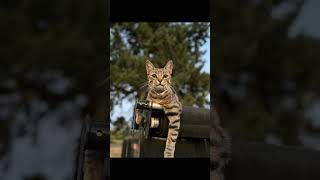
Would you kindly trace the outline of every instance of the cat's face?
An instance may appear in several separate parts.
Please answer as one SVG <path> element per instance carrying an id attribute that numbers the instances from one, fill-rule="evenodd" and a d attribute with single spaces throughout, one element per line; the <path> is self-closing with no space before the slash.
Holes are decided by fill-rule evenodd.
<path id="1" fill-rule="evenodd" d="M 167 62 L 166 66 L 163 68 L 155 68 L 152 63 L 148 60 L 146 60 L 146 69 L 147 73 L 148 83 L 150 90 L 152 90 L 160 94 L 170 89 L 171 83 L 171 76 L 173 67 L 173 63 L 171 60 Z"/>

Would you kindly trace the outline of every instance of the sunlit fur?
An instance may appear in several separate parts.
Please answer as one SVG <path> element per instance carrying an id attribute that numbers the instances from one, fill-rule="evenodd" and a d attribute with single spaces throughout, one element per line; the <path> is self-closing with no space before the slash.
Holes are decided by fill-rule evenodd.
<path id="1" fill-rule="evenodd" d="M 173 91 L 171 77 L 173 65 L 172 61 L 169 61 L 164 68 L 155 68 L 151 62 L 147 60 L 146 63 L 146 67 L 148 83 L 149 92 L 150 98 L 154 101 L 163 105 L 163 104 L 167 104 L 171 102 L 175 93 Z"/>
<path id="2" fill-rule="evenodd" d="M 165 91 L 170 89 L 171 81 L 171 76 L 166 69 L 161 69 L 155 68 L 153 74 L 148 75 L 148 81 L 150 90 L 154 90 L 157 86 L 164 86 Z"/>

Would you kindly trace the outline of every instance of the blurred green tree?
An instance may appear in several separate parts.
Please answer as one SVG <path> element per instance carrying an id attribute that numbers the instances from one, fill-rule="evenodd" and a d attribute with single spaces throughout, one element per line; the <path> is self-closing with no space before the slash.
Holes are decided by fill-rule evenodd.
<path id="1" fill-rule="evenodd" d="M 111 129 L 110 130 L 111 143 L 117 143 L 118 141 L 122 141 L 127 134 L 130 128 L 130 127 L 127 121 L 126 122 L 124 117 L 118 117 L 117 120 L 112 123 L 113 124 L 113 128 Z"/>
<path id="2" fill-rule="evenodd" d="M 13 179 L 10 174 L 14 174 L 15 179 L 64 179 L 73 177 L 73 171 L 61 171 L 51 174 L 38 167 L 46 167 L 52 169 L 70 167 L 69 163 L 77 158 L 77 139 L 70 141 L 72 134 L 70 126 L 80 124 L 81 115 L 90 113 L 94 120 L 105 121 L 109 115 L 107 94 L 109 87 L 109 83 L 100 84 L 108 76 L 109 64 L 106 58 L 108 51 L 107 47 L 109 40 L 107 34 L 106 0 L 88 1 L 81 0 L 75 1 L 53 0 L 44 1 L 38 0 L 23 1 L 19 0 L 0 1 L 0 25 L 1 29 L 0 40 L 0 75 L 1 79 L 0 86 L 1 103 L 0 112 L 8 112 L 5 116 L 1 113 L 0 132 L 0 157 L 7 160 L 1 162 L 1 166 L 5 164 L 6 170 L 0 172 L 1 179 Z M 60 152 L 53 150 L 55 148 L 43 148 L 42 138 L 50 139 L 50 146 L 63 150 L 64 154 L 72 153 L 66 158 L 62 158 L 54 163 L 46 164 L 41 158 L 35 155 L 24 160 L 30 164 L 33 158 L 39 159 L 39 166 L 24 168 L 21 173 L 20 163 L 14 164 L 21 157 L 16 155 L 17 149 L 22 152 L 31 152 L 35 149 L 39 149 L 43 154 L 42 158 L 49 160 Z M 59 123 L 56 128 L 66 129 L 68 131 L 65 135 L 62 131 L 56 131 L 54 137 L 48 133 L 43 137 L 40 132 L 46 128 L 46 123 L 51 124 Z M 15 145 L 20 138 L 27 142 L 31 142 L 30 146 L 17 147 Z M 55 137 L 62 137 L 63 141 L 68 143 L 68 147 L 60 145 L 54 141 Z M 93 162 L 95 169 L 99 169 L 100 164 Z M 12 93 L 19 98 L 11 98 Z M 24 114 L 22 118 L 18 118 L 20 113 Z M 2 99 L 7 99 L 6 103 Z"/>
<path id="3" fill-rule="evenodd" d="M 146 81 L 145 59 L 149 59 L 154 63 L 156 67 L 163 67 L 170 58 L 174 63 L 174 73 L 173 78 L 175 87 L 183 105 L 194 105 L 201 107 L 209 103 L 206 97 L 209 93 L 210 86 L 209 81 L 210 77 L 208 73 L 200 71 L 205 63 L 202 56 L 205 52 L 199 49 L 206 41 L 208 37 L 209 23 L 115 23 L 111 25 L 110 34 L 110 51 L 111 73 L 111 106 L 118 104 L 125 98 L 129 97 L 131 101 L 136 98 L 142 98 L 146 95 L 141 88 Z"/>

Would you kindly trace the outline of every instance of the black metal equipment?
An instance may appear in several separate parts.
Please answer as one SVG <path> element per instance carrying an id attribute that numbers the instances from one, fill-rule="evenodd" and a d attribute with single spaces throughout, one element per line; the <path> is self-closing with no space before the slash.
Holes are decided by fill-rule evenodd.
<path id="1" fill-rule="evenodd" d="M 76 175 L 75 180 L 83 180 L 84 174 L 84 167 L 85 159 L 93 159 L 98 160 L 103 162 L 104 166 L 104 172 L 102 172 L 105 180 L 110 179 L 109 155 L 110 151 L 109 146 L 110 142 L 109 135 L 109 126 L 106 122 L 96 121 L 92 121 L 88 116 L 83 122 L 80 139 L 80 142 L 78 152 L 77 164 Z"/>
<path id="2" fill-rule="evenodd" d="M 143 101 L 136 101 L 136 103 L 134 107 L 133 118 L 132 124 L 133 129 L 141 129 L 145 138 L 165 136 L 167 133 L 168 123 L 164 113 L 162 109 L 162 106 L 156 103 L 151 102 L 153 101 L 141 100 Z M 135 119 L 136 119 L 135 112 L 136 109 L 142 111 L 142 115 L 144 120 L 141 126 L 137 125 Z"/>
<path id="3" fill-rule="evenodd" d="M 168 132 L 168 126 L 169 122 L 167 118 L 164 113 L 163 109 L 161 105 L 151 101 L 143 100 L 141 101 L 136 101 L 134 108 L 134 112 L 132 124 L 132 129 L 138 129 L 142 130 L 145 138 L 156 137 L 166 137 Z M 179 134 L 179 138 L 196 138 L 209 139 L 210 133 L 210 110 L 202 108 L 196 108 L 188 106 L 184 106 L 182 109 L 181 120 Z M 135 119 L 135 109 L 142 111 L 144 122 L 140 126 L 136 124 Z"/>
<path id="4" fill-rule="evenodd" d="M 165 114 L 161 105 L 147 100 L 137 100 L 133 110 L 132 131 L 131 135 L 124 141 L 123 146 L 124 150 L 122 156 L 125 157 L 163 157 L 163 152 L 166 143 L 165 138 L 167 138 L 169 122 Z M 183 106 L 180 121 L 180 126 L 177 144 L 176 145 L 175 157 L 209 157 L 209 143 L 211 123 L 210 120 L 210 109 L 198 108 L 187 106 Z M 136 125 L 136 116 L 135 111 L 138 110 L 142 113 L 143 120 L 141 125 Z M 131 154 L 136 154 L 135 149 L 130 147 L 136 144 L 140 145 L 138 147 L 139 154 L 134 156 Z"/>

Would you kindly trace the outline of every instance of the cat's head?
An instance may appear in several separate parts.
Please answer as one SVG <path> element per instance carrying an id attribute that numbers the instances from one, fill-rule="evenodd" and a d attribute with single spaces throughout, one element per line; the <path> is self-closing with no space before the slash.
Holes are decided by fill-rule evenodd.
<path id="1" fill-rule="evenodd" d="M 172 60 L 169 60 L 165 66 L 164 68 L 155 68 L 153 64 L 148 60 L 146 60 L 146 68 L 148 83 L 150 90 L 153 90 L 158 93 L 161 93 L 165 91 L 170 89 L 171 83 L 171 78 L 173 66 L 173 64 Z"/>

